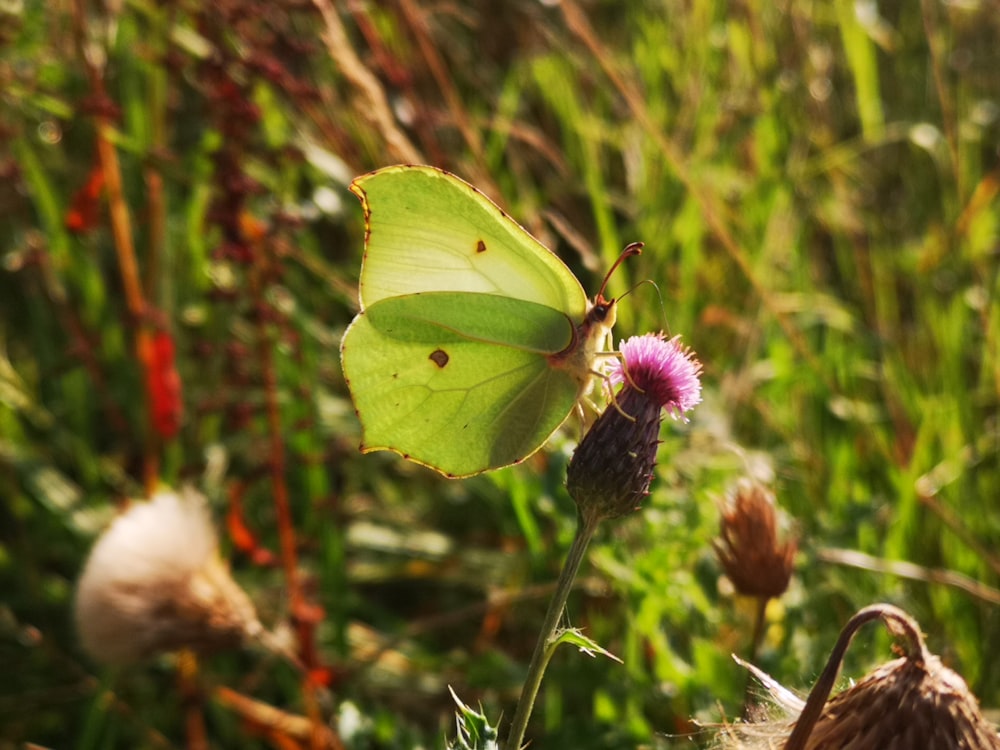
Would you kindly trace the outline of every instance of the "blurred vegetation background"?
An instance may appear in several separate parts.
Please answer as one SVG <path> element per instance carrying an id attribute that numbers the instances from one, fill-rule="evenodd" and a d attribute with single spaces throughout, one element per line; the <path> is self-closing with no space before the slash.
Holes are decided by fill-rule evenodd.
<path id="1" fill-rule="evenodd" d="M 574 528 L 574 509 L 562 486 L 575 427 L 521 466 L 456 483 L 388 454 L 360 455 L 356 419 L 339 369 L 338 340 L 354 313 L 364 230 L 360 207 L 346 188 L 353 176 L 386 164 L 423 161 L 456 172 L 489 194 L 571 265 L 590 293 L 625 243 L 642 239 L 647 249 L 613 278 L 613 295 L 639 284 L 620 304 L 617 338 L 659 329 L 683 336 L 705 363 L 705 399 L 688 424 L 665 425 L 658 477 L 643 510 L 601 531 L 568 609 L 569 621 L 624 660 L 623 665 L 562 650 L 551 665 L 529 736 L 541 748 L 685 747 L 710 743 L 704 724 L 740 716 L 747 677 L 729 654 L 747 655 L 788 686 L 808 689 L 847 617 L 872 601 L 895 602 L 917 617 L 932 649 L 963 675 L 986 708 L 1000 705 L 1000 553 L 1000 240 L 1000 6 L 992 0 L 782 2 L 525 0 L 347 2 L 292 0 L 9 1 L 0 4 L 0 657 L 0 747 L 183 747 L 197 740 L 186 721 L 200 713 L 212 747 L 308 747 L 305 738 L 263 730 L 250 700 L 333 722 L 347 748 L 441 747 L 454 730 L 449 684 L 466 703 L 509 718 L 552 583 Z M 70 615 L 74 581 L 96 536 L 126 499 L 190 481 L 209 496 L 233 570 L 271 628 L 292 622 L 311 676 L 254 649 L 211 656 L 179 683 L 172 656 L 120 670 L 104 670 L 79 650 Z M 760 648 L 752 648 L 757 603 L 734 592 L 713 552 L 723 497 L 748 476 L 772 488 L 799 549 L 790 589 L 767 607 Z M 863 636 L 849 653 L 844 675 L 856 677 L 889 655 L 886 638 Z M 292 568 L 278 533 L 292 527 L 296 536 Z"/>

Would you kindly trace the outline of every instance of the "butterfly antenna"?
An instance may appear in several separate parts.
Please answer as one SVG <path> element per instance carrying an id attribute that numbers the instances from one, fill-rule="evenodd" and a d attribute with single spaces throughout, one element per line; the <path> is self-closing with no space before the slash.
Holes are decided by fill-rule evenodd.
<path id="1" fill-rule="evenodd" d="M 599 298 L 603 298 L 604 293 L 611 276 L 623 261 L 627 258 L 632 256 L 641 254 L 644 243 L 640 242 L 633 242 L 626 246 L 605 276 L 597 296 Z"/>
<path id="2" fill-rule="evenodd" d="M 666 321 L 666 311 L 663 296 L 659 286 L 654 281 L 647 279 L 638 284 L 627 292 L 626 294 L 630 293 L 641 284 L 646 283 L 652 286 L 655 291 L 658 300 L 661 320 L 662 321 L 664 330 L 669 330 L 669 326 Z"/>
<path id="3" fill-rule="evenodd" d="M 661 329 L 668 332 L 670 329 L 669 325 L 666 321 L 666 316 L 665 305 L 662 293 L 656 282 L 650 279 L 645 279 L 638 282 L 627 290 L 616 299 L 619 303 L 639 288 L 645 285 L 651 286 L 655 291 L 656 297 L 658 301 L 658 307 L 660 311 Z"/>

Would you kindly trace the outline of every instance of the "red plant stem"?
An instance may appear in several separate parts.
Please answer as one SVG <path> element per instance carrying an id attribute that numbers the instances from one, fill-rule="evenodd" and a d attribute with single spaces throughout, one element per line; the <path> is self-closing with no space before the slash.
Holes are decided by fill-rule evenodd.
<path id="1" fill-rule="evenodd" d="M 267 334 L 267 321 L 259 320 L 258 351 L 265 397 L 266 416 L 270 443 L 269 454 L 269 465 L 283 567 L 288 589 L 291 616 L 299 647 L 299 657 L 305 668 L 302 685 L 304 707 L 313 727 L 310 737 L 310 747 L 316 750 L 322 749 L 325 728 L 315 693 L 316 688 L 311 678 L 312 670 L 318 667 L 314 642 L 314 624 L 303 615 L 310 609 L 303 595 L 298 570 L 296 535 L 285 478 L 286 462 L 271 338 Z M 260 306 L 264 304 L 260 278 L 263 270 L 258 264 L 251 275 L 251 291 Z"/>
<path id="2" fill-rule="evenodd" d="M 280 745 L 283 738 L 288 747 L 299 747 L 299 743 L 312 736 L 314 724 L 308 719 L 247 696 L 225 686 L 219 686 L 214 689 L 215 698 L 222 704 L 230 708 L 274 743 Z M 333 750 L 342 750 L 343 746 L 338 736 L 330 728 L 323 728 L 321 747 Z"/>
<path id="3" fill-rule="evenodd" d="M 265 334 L 259 337 L 259 351 L 265 395 L 266 413 L 270 444 L 269 463 L 273 497 L 277 520 L 282 561 L 294 618 L 301 599 L 301 588 L 297 570 L 297 542 L 285 478 L 286 461 L 281 433 L 281 420 L 277 394 L 277 380 L 274 370 L 271 342 Z"/>
<path id="4" fill-rule="evenodd" d="M 154 294 L 160 274 L 160 266 L 166 235 L 166 203 L 164 198 L 163 179 L 159 167 L 156 163 L 150 163 L 144 170 L 147 198 L 147 209 L 149 228 L 149 242 L 145 286 L 147 296 L 154 298 L 154 305 L 157 301 Z M 150 103 L 152 126 L 152 149 L 158 153 L 165 147 L 163 133 L 164 127 L 162 110 L 157 99 Z"/>
<path id="5" fill-rule="evenodd" d="M 146 326 L 140 324 L 147 308 L 139 275 L 132 238 L 130 217 L 125 199 L 117 153 L 108 135 L 112 128 L 110 101 L 105 88 L 102 70 L 87 51 L 87 12 L 84 0 L 73 0 L 73 33 L 78 55 L 84 65 L 89 80 L 94 109 L 95 136 L 99 161 L 103 174 L 108 201 L 111 227 L 130 323 L 136 326 L 134 343 L 136 356 L 143 370 L 144 382 L 148 377 L 152 353 L 151 333 Z M 143 478 L 145 489 L 151 494 L 158 480 L 159 462 L 154 435 L 151 429 L 144 449 Z"/>

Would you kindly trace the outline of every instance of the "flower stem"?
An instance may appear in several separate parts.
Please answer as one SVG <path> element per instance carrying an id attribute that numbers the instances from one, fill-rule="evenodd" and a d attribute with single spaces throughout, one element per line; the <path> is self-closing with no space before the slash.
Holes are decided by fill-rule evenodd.
<path id="1" fill-rule="evenodd" d="M 746 661 L 752 664 L 756 663 L 757 656 L 763 639 L 766 620 L 766 611 L 769 600 L 767 596 L 756 597 L 756 613 L 750 650 Z M 751 719 L 750 713 L 753 703 L 754 677 L 752 673 L 748 672 L 744 693 L 744 702 L 742 715 L 745 720 Z"/>
<path id="2" fill-rule="evenodd" d="M 602 518 L 593 514 L 583 515 L 578 513 L 578 523 L 575 535 L 557 583 L 556 589 L 551 600 L 529 665 L 527 677 L 520 696 L 505 746 L 505 750 L 520 750 L 544 673 L 551 655 L 557 627 L 585 552 Z"/>

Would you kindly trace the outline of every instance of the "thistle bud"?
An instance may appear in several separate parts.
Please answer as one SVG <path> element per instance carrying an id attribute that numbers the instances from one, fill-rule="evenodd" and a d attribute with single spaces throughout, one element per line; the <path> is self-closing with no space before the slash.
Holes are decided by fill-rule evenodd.
<path id="1" fill-rule="evenodd" d="M 160 652 L 186 648 L 205 652 L 239 645 L 245 638 L 259 636 L 263 630 L 250 599 L 232 578 L 219 553 L 217 537 L 202 496 L 189 488 L 181 495 L 166 491 L 155 495 L 150 501 L 133 503 L 99 538 L 90 554 L 76 589 L 75 621 L 84 649 L 96 660 L 111 664 L 132 663 Z"/>
<path id="2" fill-rule="evenodd" d="M 737 592 L 744 595 L 767 599 L 780 597 L 787 588 L 791 577 L 797 545 L 795 538 L 779 541 L 777 530 L 777 513 L 774 494 L 756 482 L 742 481 L 721 510 L 720 539 L 713 543 L 718 559 Z"/>
<path id="3" fill-rule="evenodd" d="M 680 419 L 701 400 L 700 364 L 689 349 L 680 345 L 678 337 L 667 339 L 661 334 L 648 334 L 623 341 L 620 347 L 622 360 L 614 360 L 608 379 L 611 387 L 622 385 L 614 400 L 594 423 L 577 448 L 568 468 L 567 487 L 583 516 L 599 520 L 623 515 L 637 509 L 648 492 L 653 475 L 659 443 L 659 431 L 664 409 L 675 419 Z"/>

